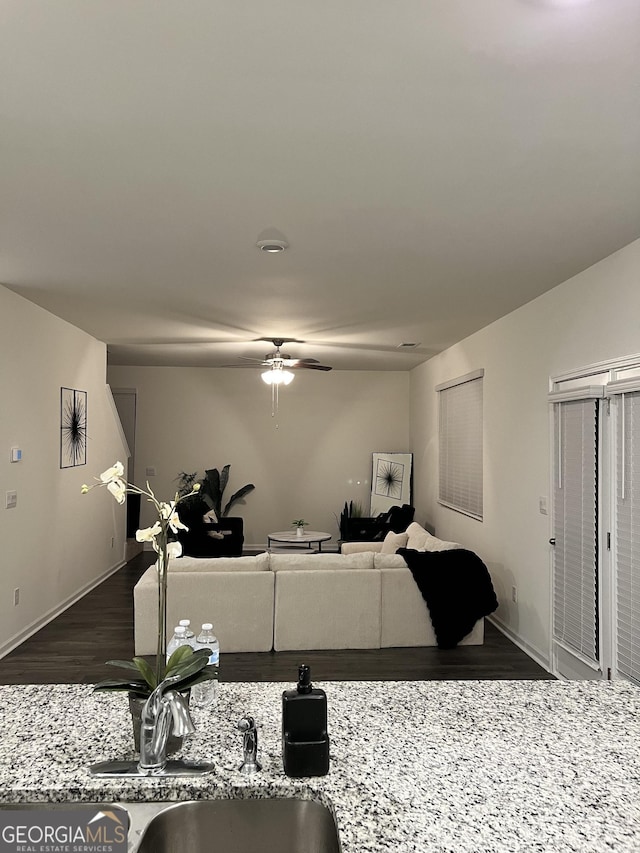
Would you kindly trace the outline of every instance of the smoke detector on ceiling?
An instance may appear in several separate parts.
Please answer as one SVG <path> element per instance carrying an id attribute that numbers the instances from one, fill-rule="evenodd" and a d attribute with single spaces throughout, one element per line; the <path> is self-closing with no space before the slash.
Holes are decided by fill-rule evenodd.
<path id="1" fill-rule="evenodd" d="M 284 251 L 288 248 L 288 243 L 283 240 L 271 239 L 269 240 L 259 240 L 256 244 L 258 248 L 262 251 L 270 253 L 280 253 Z"/>

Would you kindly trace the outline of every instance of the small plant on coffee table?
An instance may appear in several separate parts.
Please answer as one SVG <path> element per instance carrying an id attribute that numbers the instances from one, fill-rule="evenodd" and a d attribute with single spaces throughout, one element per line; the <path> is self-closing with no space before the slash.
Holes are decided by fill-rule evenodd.
<path id="1" fill-rule="evenodd" d="M 302 518 L 300 519 L 294 519 L 292 522 L 292 526 L 299 529 L 303 529 L 306 525 L 307 527 L 309 523 L 307 522 Z"/>

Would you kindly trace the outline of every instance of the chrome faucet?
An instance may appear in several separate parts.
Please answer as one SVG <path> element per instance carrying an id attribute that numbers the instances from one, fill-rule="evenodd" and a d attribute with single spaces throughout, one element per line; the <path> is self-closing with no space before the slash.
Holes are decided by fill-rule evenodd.
<path id="1" fill-rule="evenodd" d="M 241 764 L 238 768 L 240 772 L 247 774 L 251 774 L 261 770 L 261 765 L 257 760 L 258 739 L 257 730 L 254 718 L 250 716 L 245 716 L 238 723 L 238 728 L 243 734 L 243 760 Z"/>
<path id="2" fill-rule="evenodd" d="M 167 743 L 171 727 L 171 722 L 173 719 L 173 734 L 178 737 L 192 734 L 195 730 L 185 698 L 178 692 L 167 688 L 180 679 L 181 675 L 174 675 L 166 678 L 155 688 L 143 707 L 141 725 L 139 771 L 144 774 L 162 774 L 167 764 Z"/>

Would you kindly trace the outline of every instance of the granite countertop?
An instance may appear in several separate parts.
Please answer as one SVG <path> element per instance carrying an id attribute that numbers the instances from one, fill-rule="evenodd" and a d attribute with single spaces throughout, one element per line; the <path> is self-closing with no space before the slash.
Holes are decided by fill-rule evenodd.
<path id="1" fill-rule="evenodd" d="M 197 779 L 97 779 L 88 774 L 87 765 L 106 759 L 133 758 L 130 719 L 124 694 L 92 694 L 90 686 L 74 685 L 0 687 L 0 802 L 184 800 L 198 798 L 295 796 L 316 799 L 334 809 L 344 853 L 517 851 L 591 852 L 640 851 L 640 690 L 624 682 L 491 681 L 433 682 L 318 682 L 328 695 L 331 764 L 328 776 L 294 781 L 283 774 L 280 743 L 281 694 L 291 683 L 222 684 L 215 712 L 193 712 L 197 731 L 183 752 L 184 757 L 214 761 L 215 772 Z M 235 725 L 245 713 L 254 716 L 259 726 L 259 756 L 264 770 L 251 778 L 238 773 L 242 738 Z"/>

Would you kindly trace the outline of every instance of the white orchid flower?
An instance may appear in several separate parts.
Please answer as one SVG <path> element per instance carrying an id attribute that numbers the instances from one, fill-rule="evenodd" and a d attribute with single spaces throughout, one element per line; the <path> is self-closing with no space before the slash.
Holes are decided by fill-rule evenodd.
<path id="1" fill-rule="evenodd" d="M 179 529 L 188 530 L 188 527 L 182 523 L 175 508 L 176 504 L 175 500 L 170 502 L 159 502 L 158 511 L 161 518 L 167 520 L 169 527 L 173 533 L 177 533 Z"/>
<path id="2" fill-rule="evenodd" d="M 112 467 L 108 469 L 100 475 L 100 479 L 103 483 L 107 484 L 111 481 L 122 478 L 124 474 L 124 467 L 121 462 L 117 461 Z"/>
<path id="3" fill-rule="evenodd" d="M 183 523 L 180 519 L 178 513 L 174 511 L 168 521 L 170 529 L 173 533 L 177 533 L 179 530 L 183 530 L 188 531 L 188 526 Z"/>
<path id="4" fill-rule="evenodd" d="M 168 542 L 167 545 L 167 552 L 169 559 L 174 558 L 180 557 L 182 553 L 182 546 L 180 542 Z"/>
<path id="5" fill-rule="evenodd" d="M 174 524 L 173 519 L 177 516 L 176 509 L 176 500 L 169 502 L 160 502 L 158 506 L 158 513 L 162 519 L 169 520 L 170 524 Z M 180 523 L 178 519 L 179 525 Z"/>
<path id="6" fill-rule="evenodd" d="M 136 540 L 139 542 L 155 542 L 155 538 L 162 530 L 160 522 L 156 521 L 153 526 L 143 529 L 138 529 L 136 532 Z"/>
<path id="7" fill-rule="evenodd" d="M 126 497 L 126 485 L 124 481 L 115 478 L 106 483 L 108 491 L 112 494 L 119 504 L 124 504 Z"/>

